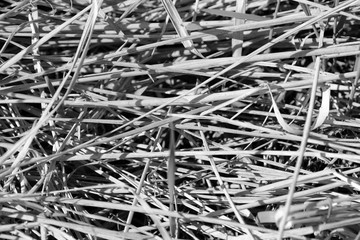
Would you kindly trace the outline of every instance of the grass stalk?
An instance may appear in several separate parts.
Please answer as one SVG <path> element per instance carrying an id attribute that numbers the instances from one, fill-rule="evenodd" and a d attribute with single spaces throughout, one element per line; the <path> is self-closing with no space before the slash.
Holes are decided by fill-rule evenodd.
<path id="1" fill-rule="evenodd" d="M 315 64 L 315 71 L 309 104 L 308 111 L 303 132 L 303 134 L 298 156 L 296 163 L 295 170 L 292 183 L 291 183 L 284 211 L 284 214 L 281 220 L 279 228 L 279 235 L 277 239 L 282 240 L 287 219 L 290 209 L 293 197 L 294 197 L 295 190 L 302 163 L 304 158 L 304 153 L 306 150 L 311 129 L 313 114 L 314 106 L 315 104 L 316 92 L 318 84 L 318 80 L 321 64 L 321 58 L 317 56 Z"/>

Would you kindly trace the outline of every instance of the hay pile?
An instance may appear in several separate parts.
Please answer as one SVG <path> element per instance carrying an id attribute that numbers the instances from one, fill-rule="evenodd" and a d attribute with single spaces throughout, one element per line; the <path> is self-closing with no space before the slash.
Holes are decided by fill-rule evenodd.
<path id="1" fill-rule="evenodd" d="M 216 1 L 127 0 L 19 1 L 8 0 L 0 3 L 0 61 L 0 186 L 1 190 L 0 239 L 283 239 L 360 239 L 359 154 L 359 104 L 358 81 L 360 74 L 359 1 L 256 0 Z"/>

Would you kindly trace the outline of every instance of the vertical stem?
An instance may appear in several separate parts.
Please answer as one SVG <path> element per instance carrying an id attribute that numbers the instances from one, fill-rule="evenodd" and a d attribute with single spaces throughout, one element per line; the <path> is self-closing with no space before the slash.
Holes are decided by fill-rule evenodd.
<path id="1" fill-rule="evenodd" d="M 280 5 L 280 0 L 277 0 L 277 2 L 275 10 L 273 17 L 273 19 L 276 19 L 277 17 Z M 272 40 L 273 38 L 273 28 L 270 28 L 269 33 L 269 40 Z"/>
<path id="2" fill-rule="evenodd" d="M 175 163 L 175 147 L 174 124 L 172 121 L 169 125 L 170 125 L 170 147 L 168 163 L 168 171 L 167 176 L 169 192 L 170 203 L 169 209 L 171 212 L 175 210 L 174 208 L 175 200 L 175 172 L 176 168 Z M 176 234 L 176 219 L 173 217 L 169 217 L 170 225 L 170 236 L 174 238 L 175 238 Z"/>
<path id="3" fill-rule="evenodd" d="M 315 74 L 313 82 L 309 107 L 305 123 L 303 134 L 298 157 L 295 168 L 294 177 L 292 182 L 290 188 L 286 202 L 284 213 L 280 223 L 279 230 L 278 240 L 282 239 L 287 219 L 289 213 L 297 182 L 300 171 L 304 156 L 305 150 L 306 150 L 307 142 L 310 132 L 312 121 L 312 115 L 315 103 L 317 84 L 319 76 L 321 61 L 320 57 L 317 57 L 315 63 L 315 70 L 314 74 Z"/>
<path id="4" fill-rule="evenodd" d="M 148 159 L 145 164 L 144 169 L 139 182 L 138 187 L 135 193 L 136 195 L 140 195 L 141 192 L 149 169 L 151 160 L 149 159 Z M 128 232 L 130 228 L 130 225 L 132 221 L 134 215 L 134 211 L 129 211 L 129 215 L 128 215 L 124 232 Z M 155 140 L 151 149 L 151 152 L 155 151 L 157 145 L 161 135 L 163 131 L 163 128 L 160 128 L 157 133 Z M 135 196 L 133 201 L 132 206 L 136 206 L 138 202 L 137 198 Z"/>
<path id="5" fill-rule="evenodd" d="M 241 30 L 233 35 L 232 44 L 233 53 L 233 57 L 238 57 L 242 56 L 243 38 L 243 33 Z M 236 12 L 241 13 L 245 13 L 246 9 L 247 0 L 237 0 L 236 3 Z M 245 20 L 243 19 L 239 19 L 235 18 L 234 21 L 234 25 L 240 25 L 245 23 Z"/>
<path id="6" fill-rule="evenodd" d="M 352 81 L 352 85 L 349 98 L 348 106 L 348 110 L 350 110 L 351 112 L 352 106 L 352 105 L 356 91 L 357 86 L 359 81 L 360 75 L 360 55 L 356 55 L 356 59 L 354 69 L 357 73 L 356 72 L 356 76 L 353 82 Z"/>

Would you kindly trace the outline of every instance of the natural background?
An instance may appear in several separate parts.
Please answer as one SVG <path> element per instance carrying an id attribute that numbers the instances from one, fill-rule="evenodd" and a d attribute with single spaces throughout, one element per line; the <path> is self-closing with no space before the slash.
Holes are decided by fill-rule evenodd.
<path id="1" fill-rule="evenodd" d="M 358 180 L 360 155 L 359 140 L 360 133 L 358 80 L 360 75 L 359 1 L 256 0 L 129 0 L 123 1 L 103 0 L 43 0 L 6 0 L 0 2 L 0 229 L 0 239 L 301 239 L 360 239 L 360 184 Z"/>

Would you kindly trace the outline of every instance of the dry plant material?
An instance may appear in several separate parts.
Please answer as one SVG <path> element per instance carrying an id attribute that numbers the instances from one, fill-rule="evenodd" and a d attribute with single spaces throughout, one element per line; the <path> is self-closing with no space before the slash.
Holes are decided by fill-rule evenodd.
<path id="1" fill-rule="evenodd" d="M 1 192 L 0 239 L 294 239 L 360 239 L 359 193 L 360 189 L 359 108 L 359 12 L 360 0 L 323 0 L 257 1 L 253 0 L 215 1 L 128 0 L 18 1 L 0 2 L 0 77 L 0 186 Z"/>

